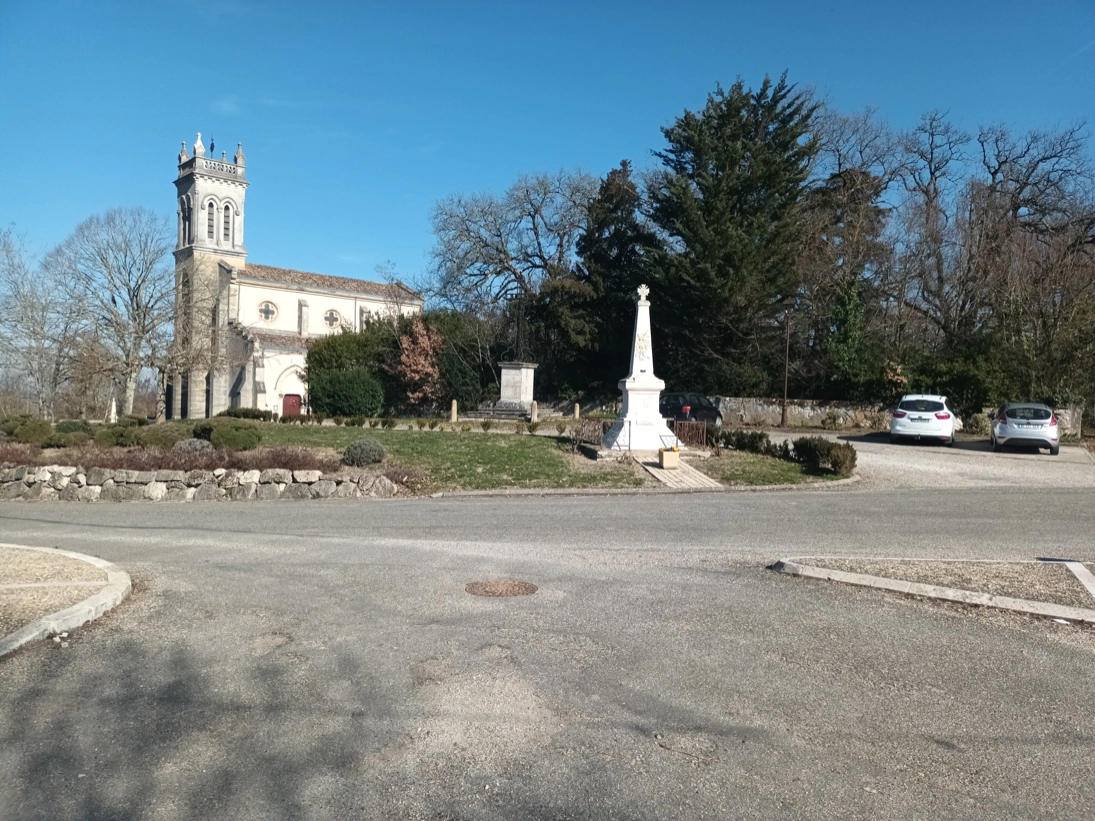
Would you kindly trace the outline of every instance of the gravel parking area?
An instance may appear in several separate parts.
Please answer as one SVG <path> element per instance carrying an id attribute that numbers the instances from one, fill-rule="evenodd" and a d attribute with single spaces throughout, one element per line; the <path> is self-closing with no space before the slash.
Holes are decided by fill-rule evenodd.
<path id="1" fill-rule="evenodd" d="M 1091 609 L 1095 609 L 1095 599 L 1064 564 L 1053 562 L 994 562 L 843 559 L 838 558 L 804 558 L 801 563 L 815 567 L 896 579 L 1016 598 Z"/>
<path id="2" fill-rule="evenodd" d="M 1095 488 L 1095 456 L 1081 445 L 1064 445 L 1058 456 L 1051 456 L 1045 451 L 1015 449 L 993 454 L 987 440 L 960 440 L 952 448 L 932 443 L 914 442 L 891 444 L 886 434 L 870 433 L 841 433 L 809 434 L 772 431 L 769 435 L 774 443 L 804 435 L 824 435 L 830 439 L 851 443 L 857 451 L 857 472 L 862 478 L 860 488 L 911 488 L 1030 487 Z"/>

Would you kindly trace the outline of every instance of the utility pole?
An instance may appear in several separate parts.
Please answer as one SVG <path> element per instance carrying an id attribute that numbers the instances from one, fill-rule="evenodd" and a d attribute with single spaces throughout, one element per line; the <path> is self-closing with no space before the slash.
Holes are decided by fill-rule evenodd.
<path id="1" fill-rule="evenodd" d="M 785 322 L 786 330 L 785 353 L 784 387 L 781 411 L 781 415 L 780 428 L 786 428 L 788 424 L 787 410 L 788 396 L 789 368 L 790 324 L 791 309 L 796 300 L 794 296 L 788 296 L 780 302 L 785 308 Z"/>

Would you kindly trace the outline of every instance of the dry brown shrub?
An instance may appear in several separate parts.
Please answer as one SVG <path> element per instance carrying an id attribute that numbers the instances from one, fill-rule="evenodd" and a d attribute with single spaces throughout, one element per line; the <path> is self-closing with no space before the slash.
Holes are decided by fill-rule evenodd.
<path id="1" fill-rule="evenodd" d="M 280 468 L 292 470 L 318 470 L 322 472 L 337 472 L 340 467 L 338 459 L 332 456 L 323 456 L 308 448 L 298 447 L 269 448 L 240 452 L 223 449 L 194 453 L 179 452 L 154 448 L 88 448 L 66 450 L 64 462 L 86 467 L 147 471 L 160 470 L 214 470 L 220 468 L 242 470 L 262 470 L 270 468 Z"/>
<path id="2" fill-rule="evenodd" d="M 36 463 L 41 452 L 41 448 L 36 445 L 24 444 L 12 442 L 0 442 L 0 463 L 11 463 L 17 465 L 28 465 Z"/>
<path id="3" fill-rule="evenodd" d="M 400 485 L 413 492 L 422 489 L 426 483 L 426 474 L 419 468 L 396 463 L 384 471 L 383 475 L 395 484 Z"/>

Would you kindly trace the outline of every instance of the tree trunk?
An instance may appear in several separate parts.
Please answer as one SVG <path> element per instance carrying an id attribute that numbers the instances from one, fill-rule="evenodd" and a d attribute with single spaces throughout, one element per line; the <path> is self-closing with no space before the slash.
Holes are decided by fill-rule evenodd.
<path id="1" fill-rule="evenodd" d="M 125 390 L 123 406 L 123 414 L 132 414 L 135 398 L 135 394 L 138 378 L 138 372 L 134 371 L 125 375 Z"/>

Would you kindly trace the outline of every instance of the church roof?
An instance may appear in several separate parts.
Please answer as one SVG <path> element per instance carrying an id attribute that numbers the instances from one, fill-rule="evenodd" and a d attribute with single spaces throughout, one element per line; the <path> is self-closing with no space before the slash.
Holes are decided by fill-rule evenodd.
<path id="1" fill-rule="evenodd" d="M 242 277 L 302 286 L 359 293 L 395 300 L 421 300 L 421 295 L 401 283 L 381 283 L 351 278 L 334 276 L 248 263 L 237 274 Z"/>

